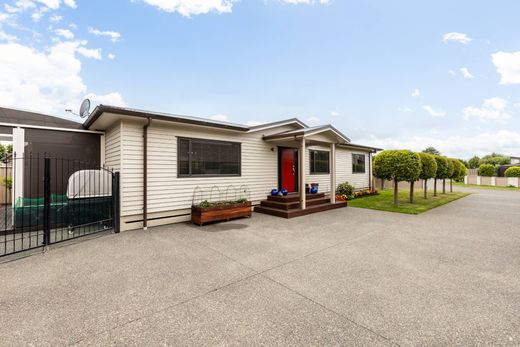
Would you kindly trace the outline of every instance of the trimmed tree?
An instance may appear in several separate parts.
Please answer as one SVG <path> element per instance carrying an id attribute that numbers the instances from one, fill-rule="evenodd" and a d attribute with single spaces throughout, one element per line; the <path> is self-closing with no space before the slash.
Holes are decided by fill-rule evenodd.
<path id="1" fill-rule="evenodd" d="M 448 177 L 449 170 L 448 166 L 448 162 L 447 158 L 440 156 L 435 156 L 435 158 L 437 165 L 437 169 L 434 182 L 434 196 L 437 196 L 437 180 L 440 179 L 444 179 Z"/>
<path id="2" fill-rule="evenodd" d="M 508 177 L 520 177 L 520 166 L 514 166 L 516 167 L 511 167 L 506 170 L 505 172 L 505 176 Z"/>
<path id="3" fill-rule="evenodd" d="M 378 171 L 380 178 L 391 179 L 394 183 L 394 206 L 398 207 L 398 183 L 401 181 L 405 181 L 409 182 L 416 181 L 419 177 L 421 169 L 421 164 L 419 156 L 414 152 L 407 150 L 386 150 L 377 155 L 374 159 L 374 167 L 379 166 Z"/>
<path id="4" fill-rule="evenodd" d="M 494 176 L 495 172 L 495 166 L 492 164 L 481 164 L 479 167 L 478 172 L 480 176 L 489 177 L 490 177 Z"/>
<path id="5" fill-rule="evenodd" d="M 467 175 L 467 170 L 468 170 L 466 166 L 465 165 L 461 165 L 461 168 L 458 179 L 456 180 L 464 182 L 465 175 L 466 177 Z"/>
<path id="6" fill-rule="evenodd" d="M 478 168 L 480 164 L 480 158 L 478 156 L 474 156 L 468 161 L 469 167 L 469 168 L 474 169 Z"/>
<path id="7" fill-rule="evenodd" d="M 389 169 L 391 166 L 390 161 L 391 157 L 387 154 L 380 156 L 383 152 L 374 157 L 373 162 L 373 175 L 381 180 L 381 190 L 384 190 L 384 181 L 392 179 L 391 174 Z"/>
<path id="8" fill-rule="evenodd" d="M 453 192 L 453 180 L 455 180 L 459 178 L 461 170 L 463 165 L 458 159 L 452 158 L 448 158 L 449 162 L 451 162 L 451 163 L 453 167 L 453 171 L 449 178 L 450 178 L 450 192 Z"/>
<path id="9" fill-rule="evenodd" d="M 434 155 L 422 152 L 423 153 L 417 153 L 419 156 L 422 164 L 420 178 L 424 180 L 424 198 L 427 199 L 427 191 L 428 187 L 427 183 L 428 179 L 434 178 L 436 174 L 437 168 L 437 163 Z"/>
<path id="10" fill-rule="evenodd" d="M 443 190 L 442 194 L 446 194 L 446 179 L 452 178 L 450 177 L 452 176 L 454 169 L 453 162 L 447 158 L 446 157 L 448 164 L 448 171 L 446 175 L 443 179 Z"/>

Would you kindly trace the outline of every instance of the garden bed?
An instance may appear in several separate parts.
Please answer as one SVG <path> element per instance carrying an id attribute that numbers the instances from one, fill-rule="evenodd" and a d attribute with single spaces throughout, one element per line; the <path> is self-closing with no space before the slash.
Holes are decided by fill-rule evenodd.
<path id="1" fill-rule="evenodd" d="M 191 217 L 192 223 L 202 226 L 204 224 L 212 222 L 225 221 L 236 218 L 247 217 L 251 217 L 252 213 L 251 201 L 235 201 L 211 203 L 205 201 L 196 206 L 192 206 Z"/>

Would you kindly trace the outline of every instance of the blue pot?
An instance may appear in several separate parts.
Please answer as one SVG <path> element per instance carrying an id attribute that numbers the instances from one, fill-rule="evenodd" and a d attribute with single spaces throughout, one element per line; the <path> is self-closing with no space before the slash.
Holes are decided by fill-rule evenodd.
<path id="1" fill-rule="evenodd" d="M 271 192 L 271 196 L 275 196 L 279 195 L 279 193 L 278 189 L 272 189 Z"/>
<path id="2" fill-rule="evenodd" d="M 281 191 L 281 192 L 283 196 L 287 196 L 288 194 L 288 193 L 287 189 L 283 188 Z"/>
<path id="3" fill-rule="evenodd" d="M 311 187 L 310 192 L 312 194 L 317 194 L 318 192 L 318 188 L 316 186 L 312 186 L 314 187 Z"/>

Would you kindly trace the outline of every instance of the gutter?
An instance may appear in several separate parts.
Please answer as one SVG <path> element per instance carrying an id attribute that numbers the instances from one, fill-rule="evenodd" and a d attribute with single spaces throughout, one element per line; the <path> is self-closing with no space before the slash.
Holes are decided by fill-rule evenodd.
<path id="1" fill-rule="evenodd" d="M 147 230 L 148 220 L 147 196 L 148 180 L 148 167 L 147 163 L 148 151 L 148 129 L 152 121 L 151 117 L 147 117 L 148 121 L 143 128 L 143 230 Z"/>

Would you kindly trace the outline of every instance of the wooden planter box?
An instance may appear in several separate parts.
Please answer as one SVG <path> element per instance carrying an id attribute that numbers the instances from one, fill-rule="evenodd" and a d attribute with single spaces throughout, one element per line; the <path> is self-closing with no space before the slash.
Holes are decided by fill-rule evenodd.
<path id="1" fill-rule="evenodd" d="M 197 224 L 201 226 L 206 223 L 211 222 L 223 221 L 227 221 L 234 218 L 247 217 L 251 217 L 252 213 L 251 202 L 246 202 L 246 203 L 218 206 L 203 208 L 192 206 L 191 217 L 192 223 Z"/>

